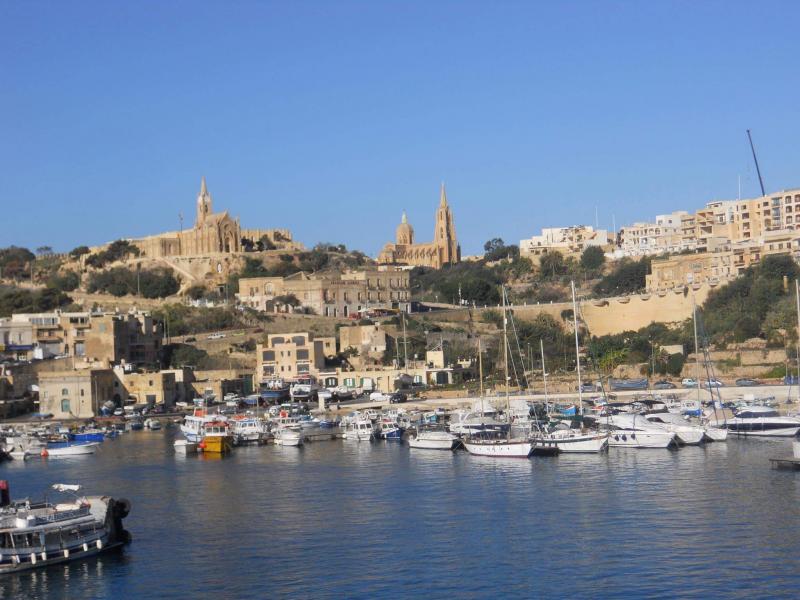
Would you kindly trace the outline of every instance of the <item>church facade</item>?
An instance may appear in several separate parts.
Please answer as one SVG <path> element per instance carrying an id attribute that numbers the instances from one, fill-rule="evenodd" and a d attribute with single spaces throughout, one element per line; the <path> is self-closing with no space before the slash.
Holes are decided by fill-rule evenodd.
<path id="1" fill-rule="evenodd" d="M 212 198 L 207 188 L 205 178 L 202 178 L 200 192 L 197 197 L 196 218 L 193 228 L 176 232 L 170 232 L 130 241 L 138 247 L 143 255 L 151 258 L 185 256 L 201 256 L 236 253 L 240 252 L 242 235 L 239 221 L 230 217 L 227 212 L 214 213 L 212 207 Z"/>
<path id="2" fill-rule="evenodd" d="M 415 243 L 413 228 L 408 221 L 404 211 L 401 222 L 396 231 L 396 242 L 385 244 L 378 257 L 378 263 L 385 264 L 431 267 L 438 269 L 447 264 L 454 264 L 460 261 L 460 248 L 458 244 L 455 229 L 453 215 L 447 201 L 445 186 L 441 185 L 440 202 L 436 212 L 436 219 L 433 242 L 427 243 Z"/>

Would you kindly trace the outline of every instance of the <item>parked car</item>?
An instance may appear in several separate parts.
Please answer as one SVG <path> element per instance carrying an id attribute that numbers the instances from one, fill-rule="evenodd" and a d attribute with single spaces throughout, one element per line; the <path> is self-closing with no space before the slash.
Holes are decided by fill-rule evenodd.
<path id="1" fill-rule="evenodd" d="M 695 379 L 691 378 L 684 378 L 681 382 L 682 387 L 687 388 L 694 388 L 698 387 L 698 383 Z"/>
<path id="2" fill-rule="evenodd" d="M 390 404 L 400 403 L 404 403 L 408 400 L 406 394 L 399 392 L 391 394 L 389 400 Z"/>
<path id="3" fill-rule="evenodd" d="M 709 379 L 711 380 L 706 380 L 703 382 L 703 386 L 707 388 L 715 387 L 716 388 L 723 387 L 724 385 L 722 382 L 716 379 Z"/>
<path id="4" fill-rule="evenodd" d="M 735 385 L 741 387 L 752 387 L 761 385 L 761 382 L 753 379 L 747 378 L 740 378 L 735 381 Z"/>
<path id="5" fill-rule="evenodd" d="M 591 382 L 586 382 L 581 384 L 580 391 L 584 393 L 591 393 L 599 391 L 599 385 Z"/>
<path id="6" fill-rule="evenodd" d="M 226 334 L 222 333 L 213 333 L 209 335 L 208 334 L 207 339 L 211 340 L 222 339 L 226 337 Z"/>
<path id="7" fill-rule="evenodd" d="M 676 385 L 669 381 L 665 380 L 661 380 L 654 383 L 652 387 L 657 390 L 671 389 L 675 389 Z"/>
<path id="8" fill-rule="evenodd" d="M 384 393 L 379 391 L 375 391 L 369 394 L 369 402 L 382 402 L 390 400 L 390 395 Z"/>

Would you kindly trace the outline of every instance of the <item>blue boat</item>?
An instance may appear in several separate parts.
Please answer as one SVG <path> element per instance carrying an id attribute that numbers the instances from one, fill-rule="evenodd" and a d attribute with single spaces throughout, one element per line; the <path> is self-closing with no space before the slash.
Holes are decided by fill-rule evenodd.
<path id="1" fill-rule="evenodd" d="M 403 428 L 399 427 L 396 422 L 389 420 L 384 420 L 379 423 L 377 427 L 377 434 L 380 439 L 393 440 L 401 440 L 404 432 Z"/>
<path id="2" fill-rule="evenodd" d="M 103 442 L 105 438 L 104 432 L 100 431 L 88 431 L 84 432 L 68 433 L 68 440 L 76 442 Z"/>

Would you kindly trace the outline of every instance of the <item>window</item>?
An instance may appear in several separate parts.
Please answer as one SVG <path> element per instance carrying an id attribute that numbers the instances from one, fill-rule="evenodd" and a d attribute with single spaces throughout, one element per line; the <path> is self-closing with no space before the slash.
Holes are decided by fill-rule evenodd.
<path id="1" fill-rule="evenodd" d="M 297 350 L 296 355 L 298 360 L 308 360 L 309 358 L 309 350 L 307 349 L 301 349 Z"/>
<path id="2" fill-rule="evenodd" d="M 65 398 L 61 400 L 61 412 L 64 413 L 69 413 L 71 412 L 70 407 L 70 400 Z"/>
<path id="3" fill-rule="evenodd" d="M 66 388 L 62 388 L 61 393 L 63 396 L 69 395 L 69 390 Z"/>
<path id="4" fill-rule="evenodd" d="M 265 361 L 275 361 L 275 351 L 266 351 L 262 352 L 262 360 Z"/>
<path id="5" fill-rule="evenodd" d="M 82 398 L 85 394 L 85 391 L 82 387 L 80 390 L 80 395 Z"/>

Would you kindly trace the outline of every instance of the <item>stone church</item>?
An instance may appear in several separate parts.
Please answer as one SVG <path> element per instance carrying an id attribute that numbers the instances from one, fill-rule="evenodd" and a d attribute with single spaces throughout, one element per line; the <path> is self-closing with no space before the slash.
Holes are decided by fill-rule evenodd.
<path id="1" fill-rule="evenodd" d="M 146 256 L 151 258 L 185 256 L 201 256 L 236 253 L 241 251 L 242 233 L 238 219 L 231 218 L 226 211 L 215 214 L 212 209 L 212 198 L 207 188 L 205 179 L 203 176 L 199 195 L 197 199 L 197 212 L 194 226 L 190 229 L 156 235 L 130 241 Z"/>
<path id="2" fill-rule="evenodd" d="M 447 264 L 454 264 L 460 261 L 460 247 L 457 242 L 453 216 L 447 201 L 445 186 L 441 184 L 440 203 L 436 213 L 436 220 L 433 243 L 415 243 L 413 228 L 408 222 L 404 211 L 401 222 L 396 231 L 396 242 L 385 244 L 378 257 L 378 263 L 385 264 L 419 266 L 430 267 L 438 269 Z"/>

